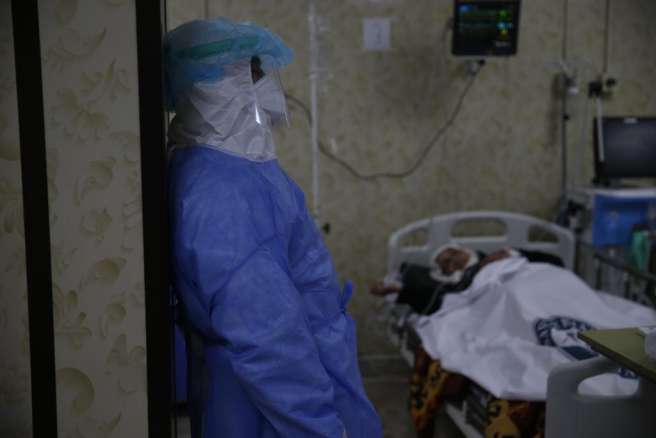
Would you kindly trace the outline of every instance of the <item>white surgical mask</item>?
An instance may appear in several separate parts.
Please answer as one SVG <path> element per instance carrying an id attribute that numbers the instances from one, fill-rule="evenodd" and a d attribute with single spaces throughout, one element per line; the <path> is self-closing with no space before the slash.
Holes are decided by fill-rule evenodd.
<path id="1" fill-rule="evenodd" d="M 258 106 L 270 117 L 272 125 L 276 125 L 287 122 L 287 109 L 286 100 L 279 80 L 273 72 L 267 74 L 254 84 L 255 95 L 257 100 Z"/>

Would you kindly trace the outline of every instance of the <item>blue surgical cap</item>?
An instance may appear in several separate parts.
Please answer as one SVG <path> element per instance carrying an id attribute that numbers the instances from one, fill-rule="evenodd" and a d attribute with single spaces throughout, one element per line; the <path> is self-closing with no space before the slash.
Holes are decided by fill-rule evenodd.
<path id="1" fill-rule="evenodd" d="M 293 61 L 293 53 L 276 34 L 267 29 L 248 22 L 236 23 L 224 18 L 202 20 L 195 20 L 181 25 L 166 34 L 165 47 L 167 93 L 169 109 L 173 109 L 178 96 L 188 90 L 196 82 L 212 82 L 221 78 L 225 66 L 240 60 L 258 57 L 264 70 L 284 67 Z"/>

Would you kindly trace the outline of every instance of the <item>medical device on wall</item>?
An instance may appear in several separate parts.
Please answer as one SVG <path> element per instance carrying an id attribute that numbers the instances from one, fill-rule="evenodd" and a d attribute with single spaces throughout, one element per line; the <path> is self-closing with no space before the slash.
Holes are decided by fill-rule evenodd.
<path id="1" fill-rule="evenodd" d="M 454 0 L 454 12 L 452 50 L 452 55 L 475 58 L 509 56 L 517 54 L 520 11 L 520 0 L 507 0 L 503 1 L 489 0 Z"/>
<path id="2" fill-rule="evenodd" d="M 620 117 L 595 118 L 593 125 L 594 138 L 595 184 L 608 185 L 622 178 L 656 178 L 656 118 Z"/>

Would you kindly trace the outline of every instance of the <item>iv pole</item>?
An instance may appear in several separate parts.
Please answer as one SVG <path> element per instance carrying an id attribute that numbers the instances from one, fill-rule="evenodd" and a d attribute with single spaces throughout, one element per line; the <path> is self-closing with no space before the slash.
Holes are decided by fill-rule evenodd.
<path id="1" fill-rule="evenodd" d="M 556 222 L 562 225 L 566 225 L 568 201 L 567 197 L 568 181 L 568 124 L 570 118 L 568 102 L 570 91 L 575 86 L 574 79 L 567 65 L 568 20 L 569 12 L 569 0 L 563 0 L 563 36 L 561 58 L 561 67 L 562 71 L 559 75 L 559 85 L 561 93 L 561 113 L 560 117 L 561 127 L 561 192 L 558 207 Z"/>
<path id="2" fill-rule="evenodd" d="M 317 93 L 318 71 L 318 49 L 316 8 L 314 0 L 310 0 L 309 5 L 308 23 L 309 25 L 309 45 L 310 51 L 309 74 L 311 109 L 311 135 L 312 157 L 312 183 L 313 205 L 313 214 L 316 223 L 319 224 L 320 216 L 320 156 L 318 134 L 318 100 Z"/>

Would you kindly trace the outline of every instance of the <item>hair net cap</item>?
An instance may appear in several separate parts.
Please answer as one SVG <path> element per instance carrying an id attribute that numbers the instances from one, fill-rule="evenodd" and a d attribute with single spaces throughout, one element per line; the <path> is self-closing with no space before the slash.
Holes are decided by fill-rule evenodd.
<path id="1" fill-rule="evenodd" d="M 225 66 L 232 64 L 239 60 L 251 58 L 255 56 L 259 57 L 264 70 L 284 67 L 293 61 L 293 53 L 276 34 L 267 29 L 248 22 L 236 23 L 224 18 L 203 20 L 195 20 L 181 25 L 168 33 L 166 37 L 165 48 L 168 95 L 168 102 L 170 109 L 174 106 L 178 96 L 197 82 L 211 82 L 220 79 Z"/>

